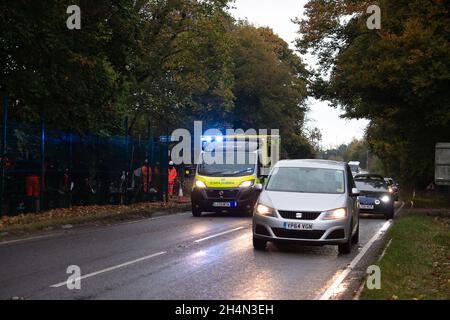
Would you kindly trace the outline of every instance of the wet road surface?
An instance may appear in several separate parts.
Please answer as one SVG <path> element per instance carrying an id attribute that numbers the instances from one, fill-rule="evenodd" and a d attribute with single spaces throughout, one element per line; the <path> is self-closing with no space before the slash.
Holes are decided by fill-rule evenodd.
<path id="1" fill-rule="evenodd" d="M 314 299 L 326 289 L 338 271 L 344 269 L 385 222 L 384 218 L 360 218 L 360 242 L 349 255 L 338 255 L 336 246 L 317 247 L 285 245 L 278 247 L 269 242 L 267 252 L 254 251 L 252 244 L 251 218 L 224 214 L 211 214 L 195 218 L 188 212 L 100 228 L 76 229 L 48 237 L 10 243 L 0 243 L 0 299 L 19 297 L 26 299 Z M 69 290 L 65 282 L 70 275 L 66 273 L 69 264 L 79 266 L 83 277 L 80 290 Z"/>

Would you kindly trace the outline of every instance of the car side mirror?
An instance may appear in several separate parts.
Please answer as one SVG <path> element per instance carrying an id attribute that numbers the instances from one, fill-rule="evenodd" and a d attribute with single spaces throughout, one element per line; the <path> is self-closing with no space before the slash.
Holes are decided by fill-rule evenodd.
<path id="1" fill-rule="evenodd" d="M 254 190 L 258 192 L 261 192 L 263 189 L 263 185 L 261 184 L 257 184 L 254 186 Z"/>
<path id="2" fill-rule="evenodd" d="M 360 191 L 356 188 L 352 188 L 351 195 L 352 196 L 358 196 L 360 195 Z"/>

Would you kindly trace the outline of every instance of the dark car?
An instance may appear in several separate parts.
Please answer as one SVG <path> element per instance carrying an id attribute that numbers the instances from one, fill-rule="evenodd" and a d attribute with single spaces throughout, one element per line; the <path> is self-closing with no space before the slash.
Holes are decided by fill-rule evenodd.
<path id="1" fill-rule="evenodd" d="M 386 219 L 392 219 L 394 215 L 394 197 L 390 191 L 388 185 L 382 176 L 374 174 L 361 174 L 354 177 L 356 185 L 360 192 L 359 202 L 360 204 L 360 213 L 364 213 L 383 214 Z"/>

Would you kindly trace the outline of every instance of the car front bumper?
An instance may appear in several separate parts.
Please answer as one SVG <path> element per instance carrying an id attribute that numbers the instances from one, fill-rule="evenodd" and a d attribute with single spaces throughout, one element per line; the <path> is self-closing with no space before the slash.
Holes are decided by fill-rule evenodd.
<path id="1" fill-rule="evenodd" d="M 363 197 L 365 198 L 360 198 L 360 200 L 361 204 L 372 205 L 373 205 L 373 209 L 369 209 L 361 208 L 360 206 L 359 211 L 360 213 L 377 214 L 386 214 L 391 212 L 394 208 L 394 199 L 388 202 L 384 202 L 380 200 L 377 198 L 367 197 Z M 380 202 L 379 204 L 375 204 L 375 200 L 379 200 Z"/>
<path id="2" fill-rule="evenodd" d="M 253 209 L 259 194 L 252 188 L 238 189 L 240 188 L 228 189 L 204 189 L 194 188 L 191 195 L 192 206 L 202 211 L 211 212 L 220 212 L 224 211 L 231 212 L 251 212 Z M 232 207 L 217 207 L 213 204 L 220 202 L 226 202 L 235 203 L 236 205 Z M 225 194 L 220 195 L 221 191 Z"/>
<path id="3" fill-rule="evenodd" d="M 347 242 L 349 235 L 349 227 L 350 223 L 348 218 L 340 220 L 320 220 L 320 218 L 313 220 L 284 219 L 280 217 L 264 216 L 258 214 L 254 214 L 253 219 L 253 234 L 255 238 L 268 240 L 269 241 L 279 241 L 296 242 L 314 245 L 338 244 Z M 313 225 L 312 230 L 289 230 L 285 228 L 285 223 L 289 222 L 302 223 L 309 223 Z"/>

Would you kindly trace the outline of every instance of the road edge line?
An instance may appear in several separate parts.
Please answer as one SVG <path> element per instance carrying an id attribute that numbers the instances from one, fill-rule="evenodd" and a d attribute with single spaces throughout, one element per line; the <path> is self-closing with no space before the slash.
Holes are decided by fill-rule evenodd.
<path id="1" fill-rule="evenodd" d="M 381 227 L 372 237 L 361 250 L 355 258 L 351 262 L 339 275 L 333 283 L 321 294 L 315 300 L 328 300 L 334 295 L 335 291 L 364 256 L 371 247 L 382 235 L 386 233 L 393 224 L 393 220 L 392 219 L 385 222 Z M 403 202 L 401 206 L 394 215 L 397 215 L 403 208 L 406 203 Z"/>
<path id="2" fill-rule="evenodd" d="M 366 244 L 358 254 L 344 270 L 340 274 L 336 280 L 327 288 L 323 294 L 321 294 L 317 300 L 329 300 L 333 296 L 335 291 L 340 284 L 344 281 L 347 276 L 353 269 L 362 258 L 372 245 L 378 239 L 381 234 L 388 230 L 392 223 L 392 220 L 387 220 L 383 225 L 372 237 Z"/>

